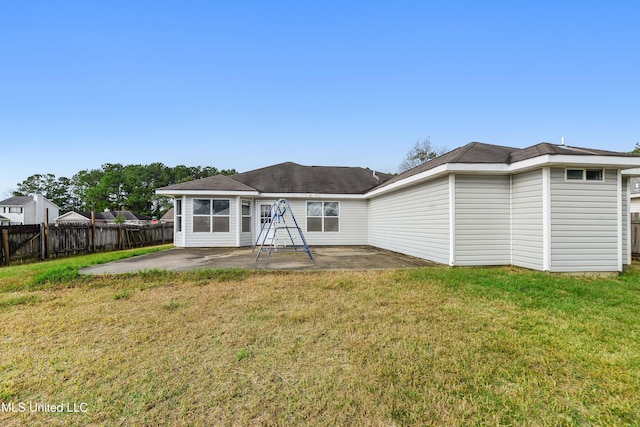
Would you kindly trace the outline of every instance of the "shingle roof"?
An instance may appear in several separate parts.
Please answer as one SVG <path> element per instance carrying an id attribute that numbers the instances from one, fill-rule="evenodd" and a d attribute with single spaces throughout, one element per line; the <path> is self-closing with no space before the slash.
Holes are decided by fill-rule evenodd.
<path id="1" fill-rule="evenodd" d="M 8 198 L 2 201 L 0 201 L 0 205 L 7 206 L 23 206 L 31 203 L 35 200 L 32 197 L 28 196 L 16 196 Z"/>
<path id="2" fill-rule="evenodd" d="M 251 191 L 255 193 L 256 189 L 243 184 L 227 176 L 221 175 L 217 175 L 209 177 L 160 188 L 158 190 L 206 190 L 229 191 Z"/>
<path id="3" fill-rule="evenodd" d="M 563 145 L 556 145 L 544 142 L 533 146 L 521 149 L 512 147 L 494 145 L 477 142 L 472 142 L 396 176 L 378 186 L 382 187 L 448 163 L 487 164 L 509 164 L 545 155 L 605 156 L 630 157 L 638 157 L 638 155 L 604 150 L 574 147 Z"/>
<path id="4" fill-rule="evenodd" d="M 196 190 L 209 191 L 257 191 L 263 193 L 307 193 L 330 194 L 363 194 L 375 188 L 379 188 L 421 173 L 445 164 L 509 164 L 545 155 L 604 156 L 639 157 L 633 154 L 542 143 L 524 149 L 476 142 L 472 142 L 398 175 L 385 174 L 358 167 L 305 166 L 290 162 L 283 163 L 229 176 L 220 175 L 161 188 L 158 190 L 169 191 Z"/>
<path id="5" fill-rule="evenodd" d="M 123 216 L 126 221 L 147 220 L 151 220 L 152 218 L 148 216 L 140 214 L 137 214 L 127 210 L 117 211 L 113 211 L 95 212 L 95 220 L 112 221 L 119 215 Z M 91 212 L 83 211 L 77 211 L 76 213 L 88 219 L 91 219 Z"/>
<path id="6" fill-rule="evenodd" d="M 373 188 L 390 177 L 390 175 L 376 172 L 374 177 L 374 171 L 358 167 L 312 166 L 304 166 L 291 162 L 287 162 L 234 175 L 232 178 L 263 193 L 314 193 L 337 194 L 361 194 Z"/>
<path id="7" fill-rule="evenodd" d="M 305 166 L 290 162 L 286 162 L 230 176 L 219 175 L 161 188 L 160 190 L 179 190 L 256 191 L 263 193 L 311 193 L 334 194 L 362 194 L 388 179 L 392 175 L 376 172 L 358 167 Z"/>
<path id="8" fill-rule="evenodd" d="M 484 163 L 508 163 L 511 154 L 516 148 L 511 147 L 494 145 L 477 142 L 471 142 L 471 143 L 453 150 L 396 176 L 378 186 L 383 187 L 387 185 L 426 171 L 448 163 L 473 163 L 477 164 Z"/>
<path id="9" fill-rule="evenodd" d="M 533 146 L 522 149 L 514 149 L 509 163 L 525 160 L 543 155 L 566 155 L 589 156 L 597 155 L 598 156 L 636 157 L 639 156 L 635 154 L 609 151 L 605 150 L 587 148 L 575 147 L 564 145 L 557 145 L 544 142 Z"/>

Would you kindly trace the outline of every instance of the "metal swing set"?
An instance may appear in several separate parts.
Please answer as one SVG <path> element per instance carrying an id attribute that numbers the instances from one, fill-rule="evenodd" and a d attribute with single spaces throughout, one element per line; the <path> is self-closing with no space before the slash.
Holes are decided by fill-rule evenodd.
<path id="1" fill-rule="evenodd" d="M 295 218 L 288 201 L 285 199 L 278 199 L 270 208 L 268 220 L 263 223 L 252 249 L 252 253 L 258 246 L 259 248 L 255 261 L 257 263 L 263 251 L 266 252 L 266 257 L 264 267 L 267 267 L 271 253 L 286 252 L 297 252 L 304 249 L 311 261 L 316 264 L 302 231 Z"/>

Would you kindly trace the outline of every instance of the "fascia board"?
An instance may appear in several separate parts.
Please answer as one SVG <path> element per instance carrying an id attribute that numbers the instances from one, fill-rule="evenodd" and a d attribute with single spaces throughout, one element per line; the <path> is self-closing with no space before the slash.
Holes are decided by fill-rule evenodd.
<path id="1" fill-rule="evenodd" d="M 640 168 L 630 168 L 632 169 L 627 169 L 622 171 L 622 174 L 626 176 L 630 176 L 632 177 L 636 176 L 640 176 Z"/>
<path id="2" fill-rule="evenodd" d="M 537 157 L 514 163 L 509 168 L 509 172 L 520 172 L 525 169 L 541 166 L 602 166 L 606 167 L 609 166 L 621 169 L 636 168 L 640 167 L 640 157 L 596 156 L 570 155 L 546 155 Z"/>
<path id="3" fill-rule="evenodd" d="M 158 189 L 155 193 L 161 195 L 174 196 L 256 196 L 260 194 L 259 192 L 255 191 L 230 191 L 208 190 L 164 190 Z"/>
<path id="4" fill-rule="evenodd" d="M 395 182 L 369 192 L 364 195 L 365 198 L 370 198 L 392 191 L 428 180 L 448 173 L 448 163 L 434 168 Z"/>
<path id="5" fill-rule="evenodd" d="M 365 195 L 363 194 L 344 194 L 322 193 L 259 193 L 259 197 L 274 199 L 300 198 L 311 199 L 364 199 Z"/>

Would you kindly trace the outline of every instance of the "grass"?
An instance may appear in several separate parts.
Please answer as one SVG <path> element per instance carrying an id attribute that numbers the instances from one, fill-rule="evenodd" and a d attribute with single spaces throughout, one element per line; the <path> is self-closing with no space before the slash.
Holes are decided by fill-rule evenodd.
<path id="1" fill-rule="evenodd" d="M 48 284 L 56 284 L 73 281 L 78 278 L 78 271 L 84 267 L 113 261 L 167 249 L 174 245 L 160 245 L 156 246 L 119 251 L 97 253 L 89 255 L 57 259 L 48 261 L 0 268 L 0 293 L 24 290 L 31 290 L 42 287 Z"/>
<path id="2" fill-rule="evenodd" d="M 640 312 L 640 270 L 636 266 L 622 276 L 606 278 L 551 275 L 512 268 L 438 268 L 366 272 L 281 273 L 216 270 L 176 273 L 154 271 L 117 276 L 67 277 L 43 287 L 28 288 L 38 274 L 24 274 L 24 283 L 12 285 L 20 290 L 0 292 L 0 402 L 86 403 L 87 413 L 0 413 L 1 425 L 333 425 L 634 425 L 640 418 Z"/>

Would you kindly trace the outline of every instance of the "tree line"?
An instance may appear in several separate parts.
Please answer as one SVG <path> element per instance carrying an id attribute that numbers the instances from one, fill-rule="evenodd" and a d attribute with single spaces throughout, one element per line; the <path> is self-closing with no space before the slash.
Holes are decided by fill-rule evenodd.
<path id="1" fill-rule="evenodd" d="M 71 177 L 57 177 L 53 174 L 35 174 L 18 184 L 13 196 L 24 196 L 41 194 L 60 207 L 60 214 L 72 211 L 81 211 L 128 210 L 140 214 L 161 217 L 172 205 L 171 198 L 154 194 L 157 188 L 220 174 L 231 175 L 236 173 L 235 169 L 219 170 L 215 167 L 187 166 L 181 165 L 170 167 L 161 163 L 125 165 L 117 163 L 105 163 L 98 169 L 82 170 Z"/>

